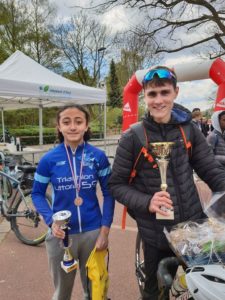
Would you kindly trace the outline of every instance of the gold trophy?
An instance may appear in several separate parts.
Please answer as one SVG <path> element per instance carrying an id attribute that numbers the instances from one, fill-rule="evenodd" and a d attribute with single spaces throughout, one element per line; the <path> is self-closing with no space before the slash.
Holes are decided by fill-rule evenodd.
<path id="1" fill-rule="evenodd" d="M 166 182 L 167 182 L 167 169 L 169 161 L 169 158 L 174 142 L 158 142 L 156 143 L 151 143 L 150 145 L 153 153 L 156 157 L 156 161 L 159 168 L 161 180 L 161 186 L 160 186 L 162 191 L 166 191 L 168 186 Z M 161 210 L 169 213 L 169 215 L 165 216 L 159 213 L 156 213 L 156 219 L 163 219 L 174 220 L 174 213 L 173 209 L 169 209 L 163 206 L 160 207 Z"/>
<path id="2" fill-rule="evenodd" d="M 63 247 L 65 251 L 64 253 L 63 260 L 62 262 L 61 260 L 61 266 L 63 270 L 67 273 L 68 273 L 76 269 L 77 269 L 78 264 L 76 260 L 72 256 L 70 248 L 71 244 L 69 240 L 69 233 L 68 235 L 69 228 L 68 226 L 69 220 L 71 216 L 71 212 L 67 210 L 63 210 L 56 213 L 52 216 L 53 220 L 56 224 L 60 226 L 60 228 L 64 230 L 65 232 L 65 237 L 63 240 Z"/>

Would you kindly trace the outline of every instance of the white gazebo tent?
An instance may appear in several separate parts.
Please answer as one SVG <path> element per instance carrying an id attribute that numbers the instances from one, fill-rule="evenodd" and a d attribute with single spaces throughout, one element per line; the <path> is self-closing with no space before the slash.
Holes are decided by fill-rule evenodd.
<path id="1" fill-rule="evenodd" d="M 104 139 L 106 136 L 106 94 L 104 90 L 86 86 L 67 79 L 53 72 L 42 66 L 32 59 L 18 50 L 8 58 L 5 62 L 0 65 L 0 108 L 2 112 L 2 122 L 3 136 L 4 134 L 4 115 L 2 111 L 26 108 L 39 108 L 39 143 L 43 144 L 42 111 L 43 107 L 53 107 L 62 106 L 73 103 L 80 104 L 104 104 Z"/>

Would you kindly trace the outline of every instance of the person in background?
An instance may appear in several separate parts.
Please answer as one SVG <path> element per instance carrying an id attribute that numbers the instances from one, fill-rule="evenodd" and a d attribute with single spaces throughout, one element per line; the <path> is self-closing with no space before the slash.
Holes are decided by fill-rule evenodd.
<path id="1" fill-rule="evenodd" d="M 38 165 L 33 186 L 32 196 L 33 202 L 38 212 L 43 216 L 46 223 L 50 228 L 46 238 L 46 246 L 50 270 L 54 282 L 55 290 L 52 300 L 70 300 L 76 273 L 76 269 L 67 274 L 61 267 L 60 263 L 63 259 L 64 249 L 60 245 L 59 241 L 65 238 L 65 232 L 52 219 L 53 214 L 59 211 L 68 210 L 72 213 L 69 223 L 69 235 L 72 242 L 71 250 L 74 258 L 79 261 L 79 266 L 82 284 L 84 291 L 84 299 L 88 299 L 87 282 L 85 266 L 89 256 L 94 247 L 99 251 L 108 248 L 108 237 L 111 224 L 113 219 L 114 207 L 114 200 L 108 191 L 107 184 L 111 171 L 109 162 L 104 152 L 88 143 L 90 137 L 89 120 L 89 115 L 82 105 L 72 105 L 61 108 L 57 115 L 57 127 L 60 144 L 51 150 L 42 157 Z M 52 209 L 47 203 L 45 197 L 46 190 L 50 182 L 53 194 L 53 198 Z M 103 196 L 103 207 L 101 211 L 96 191 L 97 184 L 99 181 Z"/>
<path id="2" fill-rule="evenodd" d="M 213 131 L 214 127 L 213 129 L 212 120 L 210 119 L 208 119 L 209 132 Z"/>
<path id="3" fill-rule="evenodd" d="M 209 128 L 207 124 L 206 123 L 206 118 L 203 117 L 201 112 L 199 108 L 194 108 L 192 111 L 192 121 L 199 129 L 203 134 L 206 137 L 208 134 Z"/>
<path id="4" fill-rule="evenodd" d="M 208 144 L 211 146 L 216 159 L 225 167 L 225 111 L 218 111 L 214 112 L 211 118 L 212 119 L 213 131 L 208 135 L 207 140 Z"/>
<path id="5" fill-rule="evenodd" d="M 138 171 L 131 184 L 129 184 L 132 170 L 141 149 L 139 139 L 132 128 L 127 130 L 122 136 L 118 145 L 111 175 L 109 181 L 109 188 L 116 200 L 126 206 L 137 223 L 138 229 L 144 245 L 144 268 L 146 276 L 142 300 L 158 300 L 159 292 L 157 278 L 158 265 L 161 259 L 168 256 L 174 255 L 163 232 L 164 226 L 170 231 L 172 226 L 184 221 L 195 220 L 205 217 L 194 181 L 193 174 L 193 168 L 200 178 L 208 184 L 212 191 L 225 191 L 225 172 L 216 160 L 204 137 L 198 128 L 191 122 L 192 118 L 191 112 L 184 107 L 174 102 L 179 92 L 175 71 L 163 66 L 159 66 L 148 70 L 143 79 L 144 100 L 147 107 L 147 111 L 142 121 L 138 126 L 143 132 L 146 139 L 146 149 L 148 153 L 147 157 L 151 156 L 153 161 L 142 158 L 142 164 L 138 166 Z M 167 171 L 167 191 L 162 191 L 160 173 L 150 144 L 159 142 L 174 142 Z M 180 126 L 188 126 L 190 130 L 190 141 L 192 145 L 191 154 L 187 151 Z M 174 214 L 174 220 L 165 219 L 172 210 Z M 160 215 L 162 219 L 157 219 L 156 214 Z"/>
<path id="6" fill-rule="evenodd" d="M 200 108 L 194 108 L 192 111 L 192 113 L 198 111 L 196 112 L 201 112 Z"/>
<path id="7" fill-rule="evenodd" d="M 207 137 L 210 129 L 208 124 L 208 120 L 204 117 L 202 117 L 200 121 L 201 123 L 201 130 L 205 137 Z"/>
<path id="8" fill-rule="evenodd" d="M 194 109 L 192 112 L 192 122 L 197 126 L 200 131 L 202 131 L 201 122 L 202 115 L 200 110 Z"/>

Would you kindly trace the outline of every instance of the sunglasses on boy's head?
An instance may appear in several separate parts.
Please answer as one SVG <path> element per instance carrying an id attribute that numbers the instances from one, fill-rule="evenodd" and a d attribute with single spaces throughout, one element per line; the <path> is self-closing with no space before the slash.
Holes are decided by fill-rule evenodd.
<path id="1" fill-rule="evenodd" d="M 141 82 L 144 84 L 150 81 L 156 76 L 157 76 L 161 79 L 174 79 L 176 82 L 176 78 L 174 74 L 170 71 L 166 69 L 155 69 L 148 71 L 144 77 L 143 81 Z"/>

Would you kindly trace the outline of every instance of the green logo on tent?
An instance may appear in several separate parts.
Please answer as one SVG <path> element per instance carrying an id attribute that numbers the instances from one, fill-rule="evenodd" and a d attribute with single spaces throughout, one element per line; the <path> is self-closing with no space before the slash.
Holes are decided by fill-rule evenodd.
<path id="1" fill-rule="evenodd" d="M 47 92 L 49 90 L 49 86 L 47 85 L 45 86 L 44 87 L 44 92 Z"/>

